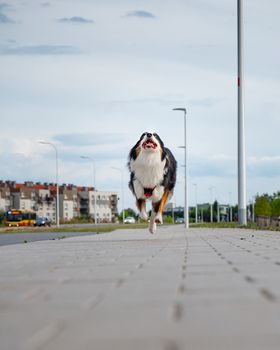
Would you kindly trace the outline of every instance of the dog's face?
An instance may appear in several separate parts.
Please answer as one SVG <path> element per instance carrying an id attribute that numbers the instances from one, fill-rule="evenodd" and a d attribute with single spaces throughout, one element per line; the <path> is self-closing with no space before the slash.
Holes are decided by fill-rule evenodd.
<path id="1" fill-rule="evenodd" d="M 139 148 L 140 146 L 142 150 L 152 152 L 163 148 L 163 143 L 159 136 L 156 133 L 146 132 L 144 133 L 143 133 L 139 141 Z"/>

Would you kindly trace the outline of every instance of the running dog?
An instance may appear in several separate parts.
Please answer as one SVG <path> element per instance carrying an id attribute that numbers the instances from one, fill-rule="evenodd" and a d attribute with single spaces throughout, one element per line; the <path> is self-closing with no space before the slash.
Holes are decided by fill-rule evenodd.
<path id="1" fill-rule="evenodd" d="M 163 223 L 162 214 L 165 206 L 168 200 L 172 196 L 176 181 L 176 175 L 177 163 L 173 155 L 169 149 L 165 147 L 163 142 L 159 136 L 155 133 L 145 132 L 130 151 L 128 161 L 128 166 L 130 173 L 129 187 L 136 198 L 136 205 L 143 220 L 148 220 L 148 216 L 146 210 L 146 201 L 149 200 L 152 202 L 152 212 L 150 220 L 149 229 L 150 233 L 155 233 L 157 225 L 157 223 Z"/>

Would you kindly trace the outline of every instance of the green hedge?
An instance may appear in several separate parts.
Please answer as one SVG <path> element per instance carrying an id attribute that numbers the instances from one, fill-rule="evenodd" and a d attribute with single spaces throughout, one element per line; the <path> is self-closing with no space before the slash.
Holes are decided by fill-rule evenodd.
<path id="1" fill-rule="evenodd" d="M 271 216 L 274 217 L 279 217 L 280 215 L 280 199 L 274 199 L 271 203 Z"/>
<path id="2" fill-rule="evenodd" d="M 255 207 L 255 215 L 258 216 L 271 216 L 271 200 L 266 196 L 261 196 L 256 198 Z"/>
<path id="3" fill-rule="evenodd" d="M 279 193 L 278 193 L 271 196 L 270 196 L 266 194 L 257 197 L 255 203 L 255 215 L 257 216 L 278 217 L 280 216 L 280 202 Z"/>

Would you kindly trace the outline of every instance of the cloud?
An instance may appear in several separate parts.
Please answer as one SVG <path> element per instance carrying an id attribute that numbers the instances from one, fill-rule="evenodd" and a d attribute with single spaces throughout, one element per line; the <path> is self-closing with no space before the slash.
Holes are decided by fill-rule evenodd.
<path id="1" fill-rule="evenodd" d="M 78 48 L 72 46 L 66 45 L 32 45 L 30 46 L 16 46 L 18 47 L 4 46 L 0 47 L 0 55 L 58 55 L 75 54 L 79 54 L 80 52 Z"/>
<path id="2" fill-rule="evenodd" d="M 189 164 L 190 168 L 190 175 L 194 177 L 232 177 L 237 176 L 237 162 L 236 158 L 228 155 L 221 154 L 207 157 L 191 156 Z M 280 156 L 265 156 L 261 157 L 248 157 L 247 162 L 247 166 L 248 178 L 262 177 L 267 178 L 274 178 L 280 176 Z"/>
<path id="3" fill-rule="evenodd" d="M 103 133 L 72 133 L 68 134 L 62 134 L 54 136 L 54 140 L 59 142 L 66 146 L 74 146 L 79 147 L 90 146 L 105 145 L 116 144 L 121 143 L 125 141 L 125 137 L 123 134 Z"/>
<path id="4" fill-rule="evenodd" d="M 156 18 L 156 16 L 150 12 L 142 10 L 135 10 L 137 11 L 132 11 L 127 13 L 125 16 L 126 17 L 133 17 L 144 18 L 151 19 Z"/>
<path id="5" fill-rule="evenodd" d="M 250 176 L 271 178 L 280 176 L 280 166 L 279 168 L 280 160 L 280 156 L 264 156 L 262 157 L 252 157 L 248 158 L 248 175 Z"/>
<path id="6" fill-rule="evenodd" d="M 220 154 L 219 155 L 215 155 L 207 157 L 201 157 L 197 156 L 193 159 L 191 158 L 189 163 L 190 169 L 190 175 L 193 177 L 232 177 L 236 175 L 236 166 L 237 166 L 235 158 L 228 155 Z"/>
<path id="7" fill-rule="evenodd" d="M 94 21 L 90 19 L 86 19 L 82 17 L 78 16 L 74 16 L 69 18 L 68 17 L 62 18 L 58 20 L 58 22 L 63 23 L 70 23 L 81 24 L 94 23 Z"/>
<path id="8" fill-rule="evenodd" d="M 3 10 L 11 8 L 12 7 L 8 4 L 6 3 L 0 3 L 0 24 L 14 23 L 14 21 L 3 13 Z"/>
<path id="9" fill-rule="evenodd" d="M 225 99 L 221 98 L 206 97 L 206 98 L 197 99 L 193 99 L 189 100 L 189 104 L 193 106 L 204 107 L 211 107 L 223 101 Z"/>
<path id="10" fill-rule="evenodd" d="M 8 17 L 5 15 L 1 13 L 0 14 L 0 23 L 13 23 L 13 20 L 12 20 Z"/>
<path id="11" fill-rule="evenodd" d="M 50 2 L 45 2 L 41 4 L 41 6 L 46 8 L 51 6 Z"/>
<path id="12" fill-rule="evenodd" d="M 8 9 L 12 7 L 8 4 L 6 3 L 0 3 L 0 11 L 4 10 L 2 9 L 7 9 L 8 7 Z"/>

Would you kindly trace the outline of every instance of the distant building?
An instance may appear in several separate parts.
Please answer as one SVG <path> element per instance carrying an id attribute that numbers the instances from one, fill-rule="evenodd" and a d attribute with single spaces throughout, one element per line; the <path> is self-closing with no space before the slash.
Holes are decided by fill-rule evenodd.
<path id="1" fill-rule="evenodd" d="M 11 199 L 10 186 L 5 182 L 0 181 L 0 210 L 1 210 L 5 211 L 9 209 L 11 204 Z"/>
<path id="2" fill-rule="evenodd" d="M 64 185 L 60 186 L 59 193 L 59 202 L 60 208 L 59 206 L 60 219 L 67 221 L 71 220 L 75 218 L 79 217 L 79 213 L 78 208 L 79 208 L 78 197 L 78 190 L 76 186 L 63 184 Z"/>
<path id="3" fill-rule="evenodd" d="M 97 222 L 113 222 L 117 221 L 118 209 L 117 210 L 118 197 L 116 192 L 102 191 L 97 191 L 92 187 L 82 187 L 69 184 L 64 184 L 59 187 L 59 212 L 60 220 L 67 221 L 83 216 L 95 220 L 96 217 Z M 0 210 L 5 211 L 11 208 L 17 209 L 34 210 L 38 216 L 48 217 L 52 222 L 56 221 L 56 184 L 50 183 L 39 183 L 27 182 L 20 184 L 10 181 L 0 181 Z"/>
<path id="4" fill-rule="evenodd" d="M 90 217 L 97 222 L 105 223 L 108 222 L 113 222 L 117 221 L 117 217 L 118 211 L 117 209 L 118 197 L 116 192 L 100 191 L 96 191 L 92 188 L 82 188 L 79 193 L 80 199 L 81 210 L 81 214 L 85 216 Z"/>
<path id="5" fill-rule="evenodd" d="M 37 194 L 35 207 L 34 209 L 39 217 L 46 217 L 50 219 L 52 221 L 56 221 L 56 195 L 55 197 L 53 193 L 54 191 L 54 187 L 53 185 L 51 186 L 46 183 L 46 184 L 42 185 L 40 184 L 36 184 L 35 187 L 37 190 L 36 194 Z"/>

